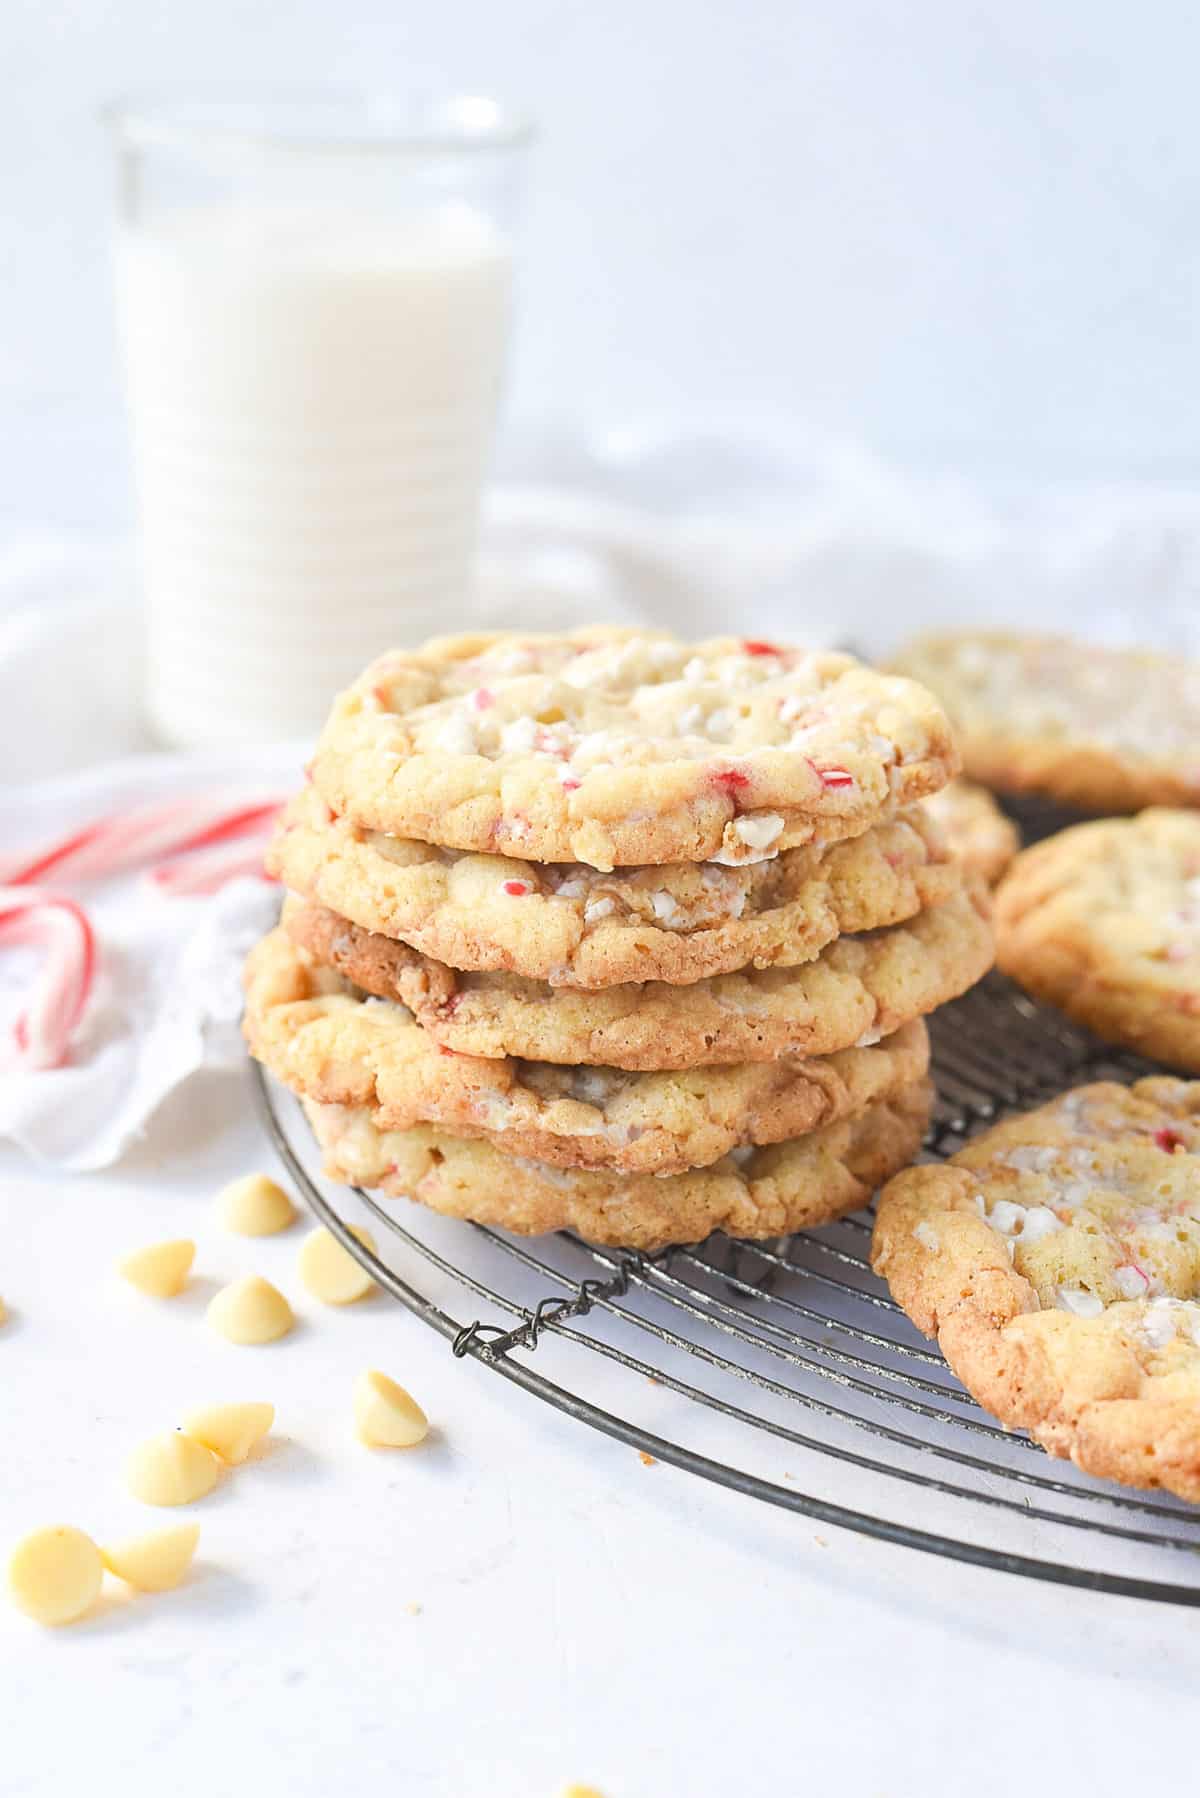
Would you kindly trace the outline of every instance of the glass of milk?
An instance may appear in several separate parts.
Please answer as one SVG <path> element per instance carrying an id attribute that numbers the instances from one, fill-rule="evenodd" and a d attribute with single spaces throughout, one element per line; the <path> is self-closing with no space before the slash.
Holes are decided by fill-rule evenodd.
<path id="1" fill-rule="evenodd" d="M 113 108 L 118 161 L 117 289 L 141 522 L 147 629 L 147 708 L 154 733 L 170 745 L 224 745 L 314 732 L 335 692 L 381 649 L 470 624 L 472 575 L 481 497 L 509 332 L 515 218 L 529 127 L 490 100 L 468 97 L 430 105 L 324 95 L 256 101 L 212 98 Z"/>

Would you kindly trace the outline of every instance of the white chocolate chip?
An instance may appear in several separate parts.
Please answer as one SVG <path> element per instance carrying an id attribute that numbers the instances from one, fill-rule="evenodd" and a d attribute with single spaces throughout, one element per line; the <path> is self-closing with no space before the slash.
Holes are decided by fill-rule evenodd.
<path id="1" fill-rule="evenodd" d="M 500 734 L 501 747 L 505 753 L 532 753 L 537 744 L 538 726 L 532 717 L 523 717 L 512 721 L 503 727 Z"/>
<path id="2" fill-rule="evenodd" d="M 1062 1153 L 1059 1148 L 1050 1146 L 1022 1145 L 1007 1151 L 995 1158 L 999 1164 L 1017 1172 L 1046 1172 L 1052 1169 Z"/>
<path id="3" fill-rule="evenodd" d="M 423 1440 L 428 1432 L 428 1420 L 422 1409 L 404 1388 L 381 1372 L 371 1369 L 359 1375 L 354 1384 L 353 1405 L 356 1431 L 362 1443 L 372 1447 L 400 1448 L 413 1446 Z"/>
<path id="4" fill-rule="evenodd" d="M 301 1247 L 299 1266 L 301 1280 L 311 1295 L 329 1305 L 345 1305 L 361 1300 L 374 1290 L 375 1284 L 371 1276 L 328 1230 L 322 1226 L 313 1231 Z M 352 1232 L 373 1255 L 376 1251 L 375 1241 L 367 1230 L 352 1226 Z"/>
<path id="5" fill-rule="evenodd" d="M 933 1251 L 940 1248 L 940 1240 L 936 1231 L 929 1221 L 922 1219 L 914 1227 L 913 1233 L 916 1240 L 928 1250 Z"/>
<path id="6" fill-rule="evenodd" d="M 1049 1207 L 1041 1206 L 1025 1207 L 1023 1225 L 1020 1233 L 1022 1244 L 1028 1244 L 1040 1240 L 1064 1227 L 1061 1219 Z"/>
<path id="7" fill-rule="evenodd" d="M 1010 1236 L 1017 1234 L 1021 1230 L 1024 1219 L 1024 1208 L 1008 1200 L 999 1200 L 994 1203 L 988 1216 L 988 1221 L 994 1229 L 1003 1235 Z"/>
<path id="8" fill-rule="evenodd" d="M 288 1334 L 294 1325 L 294 1316 L 286 1298 L 269 1282 L 258 1276 L 248 1276 L 220 1290 L 210 1302 L 206 1315 L 210 1326 L 229 1341 L 241 1345 L 257 1345 L 272 1342 Z"/>
<path id="9" fill-rule="evenodd" d="M 191 1503 L 211 1493 L 220 1474 L 220 1462 L 209 1448 L 178 1430 L 150 1438 L 134 1451 L 126 1465 L 126 1482 L 133 1496 L 148 1504 L 169 1507 Z"/>
<path id="10" fill-rule="evenodd" d="M 766 850 L 777 841 L 784 828 L 784 819 L 779 814 L 771 813 L 741 816 L 734 820 L 733 827 L 735 834 L 750 847 L 759 850 Z"/>
<path id="11" fill-rule="evenodd" d="M 24 1537 L 14 1548 L 8 1564 L 8 1584 L 13 1601 L 25 1614 L 44 1625 L 57 1626 L 73 1622 L 86 1613 L 98 1598 L 103 1578 L 103 1563 L 99 1548 L 84 1532 L 69 1526 L 56 1526 L 38 1530 Z"/>
<path id="12" fill-rule="evenodd" d="M 159 1592 L 172 1589 L 178 1585 L 190 1567 L 199 1538 L 199 1525 L 189 1524 L 140 1536 L 101 1550 L 104 1565 L 108 1571 L 140 1591 Z"/>
<path id="13" fill-rule="evenodd" d="M 470 717 L 464 710 L 456 709 L 434 730 L 431 741 L 432 747 L 450 755 L 472 755 L 478 753 L 478 739 L 475 726 Z"/>
<path id="14" fill-rule="evenodd" d="M 652 894 L 652 907 L 657 920 L 664 923 L 668 922 L 678 914 L 680 908 L 674 896 L 665 890 L 658 890 Z"/>
<path id="15" fill-rule="evenodd" d="M 289 1227 L 295 1220 L 297 1212 L 287 1193 L 274 1181 L 262 1174 L 250 1174 L 234 1180 L 224 1187 L 217 1196 L 218 1217 L 224 1228 L 235 1234 L 256 1238 L 275 1234 Z"/>
<path id="16" fill-rule="evenodd" d="M 251 1450 L 271 1429 L 275 1417 L 274 1405 L 263 1402 L 241 1402 L 211 1405 L 191 1411 L 185 1417 L 183 1427 L 185 1434 L 204 1445 L 228 1465 L 240 1465 L 245 1461 Z"/>
<path id="17" fill-rule="evenodd" d="M 1094 1318 L 1100 1316 L 1105 1308 L 1103 1302 L 1097 1295 L 1081 1289 L 1058 1286 L 1055 1290 L 1055 1303 L 1057 1307 L 1082 1318 Z"/>
<path id="18" fill-rule="evenodd" d="M 620 1071 L 597 1066 L 580 1066 L 569 1070 L 569 1082 L 573 1095 L 582 1102 L 602 1108 L 615 1093 L 629 1084 L 629 1077 Z"/>
<path id="19" fill-rule="evenodd" d="M 164 1298 L 177 1296 L 185 1287 L 195 1254 L 195 1242 L 185 1239 L 174 1239 L 147 1246 L 124 1257 L 118 1265 L 119 1273 L 141 1292 L 149 1296 Z"/>
<path id="20" fill-rule="evenodd" d="M 589 899 L 585 906 L 584 918 L 586 924 L 593 924 L 613 914 L 617 910 L 616 903 L 611 897 L 602 897 Z"/>

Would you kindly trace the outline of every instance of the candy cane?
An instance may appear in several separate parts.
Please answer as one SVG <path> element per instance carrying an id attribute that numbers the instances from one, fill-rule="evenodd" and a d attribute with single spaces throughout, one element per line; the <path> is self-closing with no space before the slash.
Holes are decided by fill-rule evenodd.
<path id="1" fill-rule="evenodd" d="M 82 1016 L 93 982 L 96 960 L 95 937 L 86 913 L 72 899 L 30 887 L 0 887 L 0 941 L 40 944 L 48 953 L 26 1010 L 19 1015 L 14 1026 L 9 1064 L 31 1070 L 56 1068 L 65 1061 L 71 1037 Z"/>
<path id="2" fill-rule="evenodd" d="M 254 848 L 239 842 L 217 844 L 161 863 L 148 870 L 147 879 L 161 892 L 171 897 L 209 895 L 216 892 L 229 880 L 242 876 L 273 880 L 264 867 L 264 850 L 261 844 Z"/>
<path id="3" fill-rule="evenodd" d="M 9 886 L 23 886 L 49 878 L 72 883 L 112 876 L 152 861 L 266 831 L 283 802 L 276 798 L 231 809 L 211 799 L 185 798 L 171 802 L 138 807 L 97 820 L 28 861 L 0 869 L 0 881 Z"/>

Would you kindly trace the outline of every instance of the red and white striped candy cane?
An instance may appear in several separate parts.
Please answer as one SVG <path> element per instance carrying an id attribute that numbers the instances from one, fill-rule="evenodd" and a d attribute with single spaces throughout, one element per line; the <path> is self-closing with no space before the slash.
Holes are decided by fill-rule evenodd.
<path id="1" fill-rule="evenodd" d="M 282 802 L 276 798 L 230 809 L 227 801 L 187 796 L 168 802 L 158 802 L 102 817 L 29 859 L 0 867 L 0 880 L 10 887 L 48 880 L 71 884 L 109 877 L 164 858 L 267 832 Z"/>
<path id="2" fill-rule="evenodd" d="M 65 896 L 31 887 L 0 887 L 0 944 L 29 943 L 44 947 L 46 955 L 26 1008 L 16 1019 L 7 1058 L 8 1065 L 29 1070 L 55 1068 L 64 1063 L 73 1033 L 82 1016 L 92 987 L 96 962 L 95 938 L 90 921 L 81 907 Z"/>

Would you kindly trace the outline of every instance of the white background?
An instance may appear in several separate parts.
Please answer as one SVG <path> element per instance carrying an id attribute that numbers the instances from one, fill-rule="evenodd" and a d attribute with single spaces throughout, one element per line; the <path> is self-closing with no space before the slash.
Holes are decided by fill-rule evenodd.
<path id="1" fill-rule="evenodd" d="M 145 1522 L 119 1483 L 127 1448 L 195 1400 L 243 1392 L 278 1403 L 279 1442 L 203 1507 L 203 1565 L 181 1593 L 105 1610 L 78 1631 L 48 1635 L 0 1611 L 0 1789 L 6 1798 L 52 1798 L 79 1789 L 199 1798 L 235 1792 L 548 1798 L 569 1778 L 594 1780 L 609 1798 L 813 1790 L 865 1798 L 1158 1787 L 1191 1774 L 1200 1650 L 1189 1617 L 1129 1602 L 1063 1594 L 935 1563 L 779 1517 L 592 1437 L 446 1354 L 444 1345 L 378 1301 L 348 1316 L 308 1316 L 296 1339 L 249 1361 L 209 1340 L 199 1316 L 209 1285 L 162 1314 L 116 1285 L 112 1258 L 146 1236 L 195 1233 L 207 1282 L 252 1264 L 295 1292 L 290 1238 L 246 1252 L 212 1232 L 208 1199 L 221 1178 L 265 1158 L 246 1105 L 227 1085 L 183 1095 L 124 1169 L 89 1181 L 40 1176 L 11 1154 L 0 1169 L 0 1288 L 15 1315 L 0 1337 L 1 1533 L 64 1517 L 107 1535 Z M 375 0 L 163 4 L 163 0 L 8 0 L 0 27 L 0 536 L 36 525 L 108 535 L 129 516 L 104 262 L 110 172 L 94 110 L 111 92 L 167 82 L 340 80 L 399 86 L 426 75 L 524 98 L 541 118 L 510 416 L 621 437 L 648 427 L 867 445 L 901 470 L 945 469 L 977 480 L 1190 479 L 1200 465 L 1195 305 L 1200 236 L 1199 28 L 1183 5 L 1021 0 L 755 0 L 699 6 L 692 0 L 445 0 L 424 9 Z M 348 1384 L 364 1363 L 385 1365 L 426 1401 L 441 1434 L 427 1452 L 394 1461 L 367 1456 L 348 1439 Z"/>
<path id="2" fill-rule="evenodd" d="M 0 126 L 0 412 L 7 440 L 0 517 L 105 525 L 127 505 L 104 269 L 110 170 L 94 111 L 113 92 L 166 83 L 338 81 L 399 86 L 422 79 L 487 88 L 527 101 L 543 124 L 527 241 L 525 306 L 511 414 L 609 428 L 700 423 L 859 439 L 890 460 L 1029 475 L 1180 473 L 1200 463 L 1196 305 L 1200 231 L 1200 18 L 1180 0 L 912 0 L 441 0 L 424 8 L 381 0 L 305 0 L 8 0 L 3 12 Z M 80 477 L 56 481 L 66 457 Z"/>

